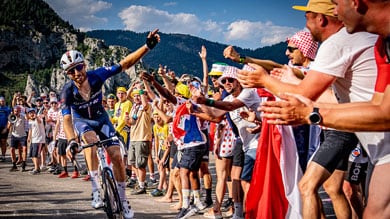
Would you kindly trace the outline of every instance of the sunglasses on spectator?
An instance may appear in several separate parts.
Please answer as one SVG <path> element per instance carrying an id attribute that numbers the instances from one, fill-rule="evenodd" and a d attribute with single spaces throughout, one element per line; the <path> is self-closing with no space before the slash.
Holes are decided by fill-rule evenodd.
<path id="1" fill-rule="evenodd" d="M 43 104 L 49 104 L 49 102 L 43 102 Z"/>
<path id="2" fill-rule="evenodd" d="M 291 53 L 298 49 L 299 48 L 295 47 L 287 46 L 287 50 Z"/>
<path id="3" fill-rule="evenodd" d="M 224 84 L 228 81 L 229 83 L 233 83 L 235 79 L 233 78 L 225 78 L 221 80 L 221 83 Z"/>
<path id="4" fill-rule="evenodd" d="M 214 75 L 213 76 L 209 76 L 214 79 L 217 79 L 221 76 Z"/>
<path id="5" fill-rule="evenodd" d="M 79 72 L 84 68 L 84 64 L 80 64 L 78 65 L 77 65 L 73 68 L 67 71 L 66 74 L 69 75 L 73 75 L 75 74 L 75 70 L 77 70 Z"/>
<path id="6" fill-rule="evenodd" d="M 52 102 L 49 104 L 57 104 L 57 102 Z"/>

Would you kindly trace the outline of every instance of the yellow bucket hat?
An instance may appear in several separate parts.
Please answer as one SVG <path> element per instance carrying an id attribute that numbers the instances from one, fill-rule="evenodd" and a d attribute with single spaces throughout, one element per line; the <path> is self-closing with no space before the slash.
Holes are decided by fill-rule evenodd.
<path id="1" fill-rule="evenodd" d="M 176 86 L 176 92 L 183 96 L 185 98 L 189 99 L 191 96 L 190 90 L 187 85 L 182 84 L 184 83 L 179 82 Z"/>

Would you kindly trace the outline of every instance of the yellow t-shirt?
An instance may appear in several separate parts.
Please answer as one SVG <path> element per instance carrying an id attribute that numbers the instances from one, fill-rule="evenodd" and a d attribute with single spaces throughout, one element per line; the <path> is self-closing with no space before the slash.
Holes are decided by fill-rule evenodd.
<path id="1" fill-rule="evenodd" d="M 168 149 L 167 148 L 167 147 L 164 143 L 165 140 L 167 139 L 169 131 L 169 127 L 168 124 L 164 124 L 163 126 L 160 126 L 156 124 L 153 127 L 154 137 L 155 135 L 155 141 L 159 143 L 158 144 L 159 149 L 164 150 Z"/>

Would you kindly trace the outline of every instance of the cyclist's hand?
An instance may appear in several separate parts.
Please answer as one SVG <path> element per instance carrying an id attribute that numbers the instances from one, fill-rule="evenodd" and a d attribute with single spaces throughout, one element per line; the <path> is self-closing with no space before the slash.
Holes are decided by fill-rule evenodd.
<path id="1" fill-rule="evenodd" d="M 66 151 L 68 155 L 72 159 L 74 158 L 76 154 L 80 152 L 79 145 L 76 141 L 72 140 L 73 141 L 70 141 L 66 149 Z"/>
<path id="2" fill-rule="evenodd" d="M 158 34 L 158 29 L 153 30 L 155 31 L 150 32 L 146 40 L 146 44 L 149 49 L 151 50 L 157 45 L 160 40 L 160 36 Z"/>

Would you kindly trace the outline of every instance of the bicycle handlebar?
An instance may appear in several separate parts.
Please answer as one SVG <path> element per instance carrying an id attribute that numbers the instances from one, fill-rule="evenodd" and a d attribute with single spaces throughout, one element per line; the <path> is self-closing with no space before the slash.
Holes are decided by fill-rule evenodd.
<path id="1" fill-rule="evenodd" d="M 81 148 L 83 149 L 95 146 L 96 145 L 98 147 L 102 147 L 102 143 L 103 144 L 110 141 L 117 141 L 120 139 L 116 136 L 113 136 L 113 137 L 103 140 L 98 141 L 94 143 L 91 143 L 86 145 L 82 145 Z"/>

